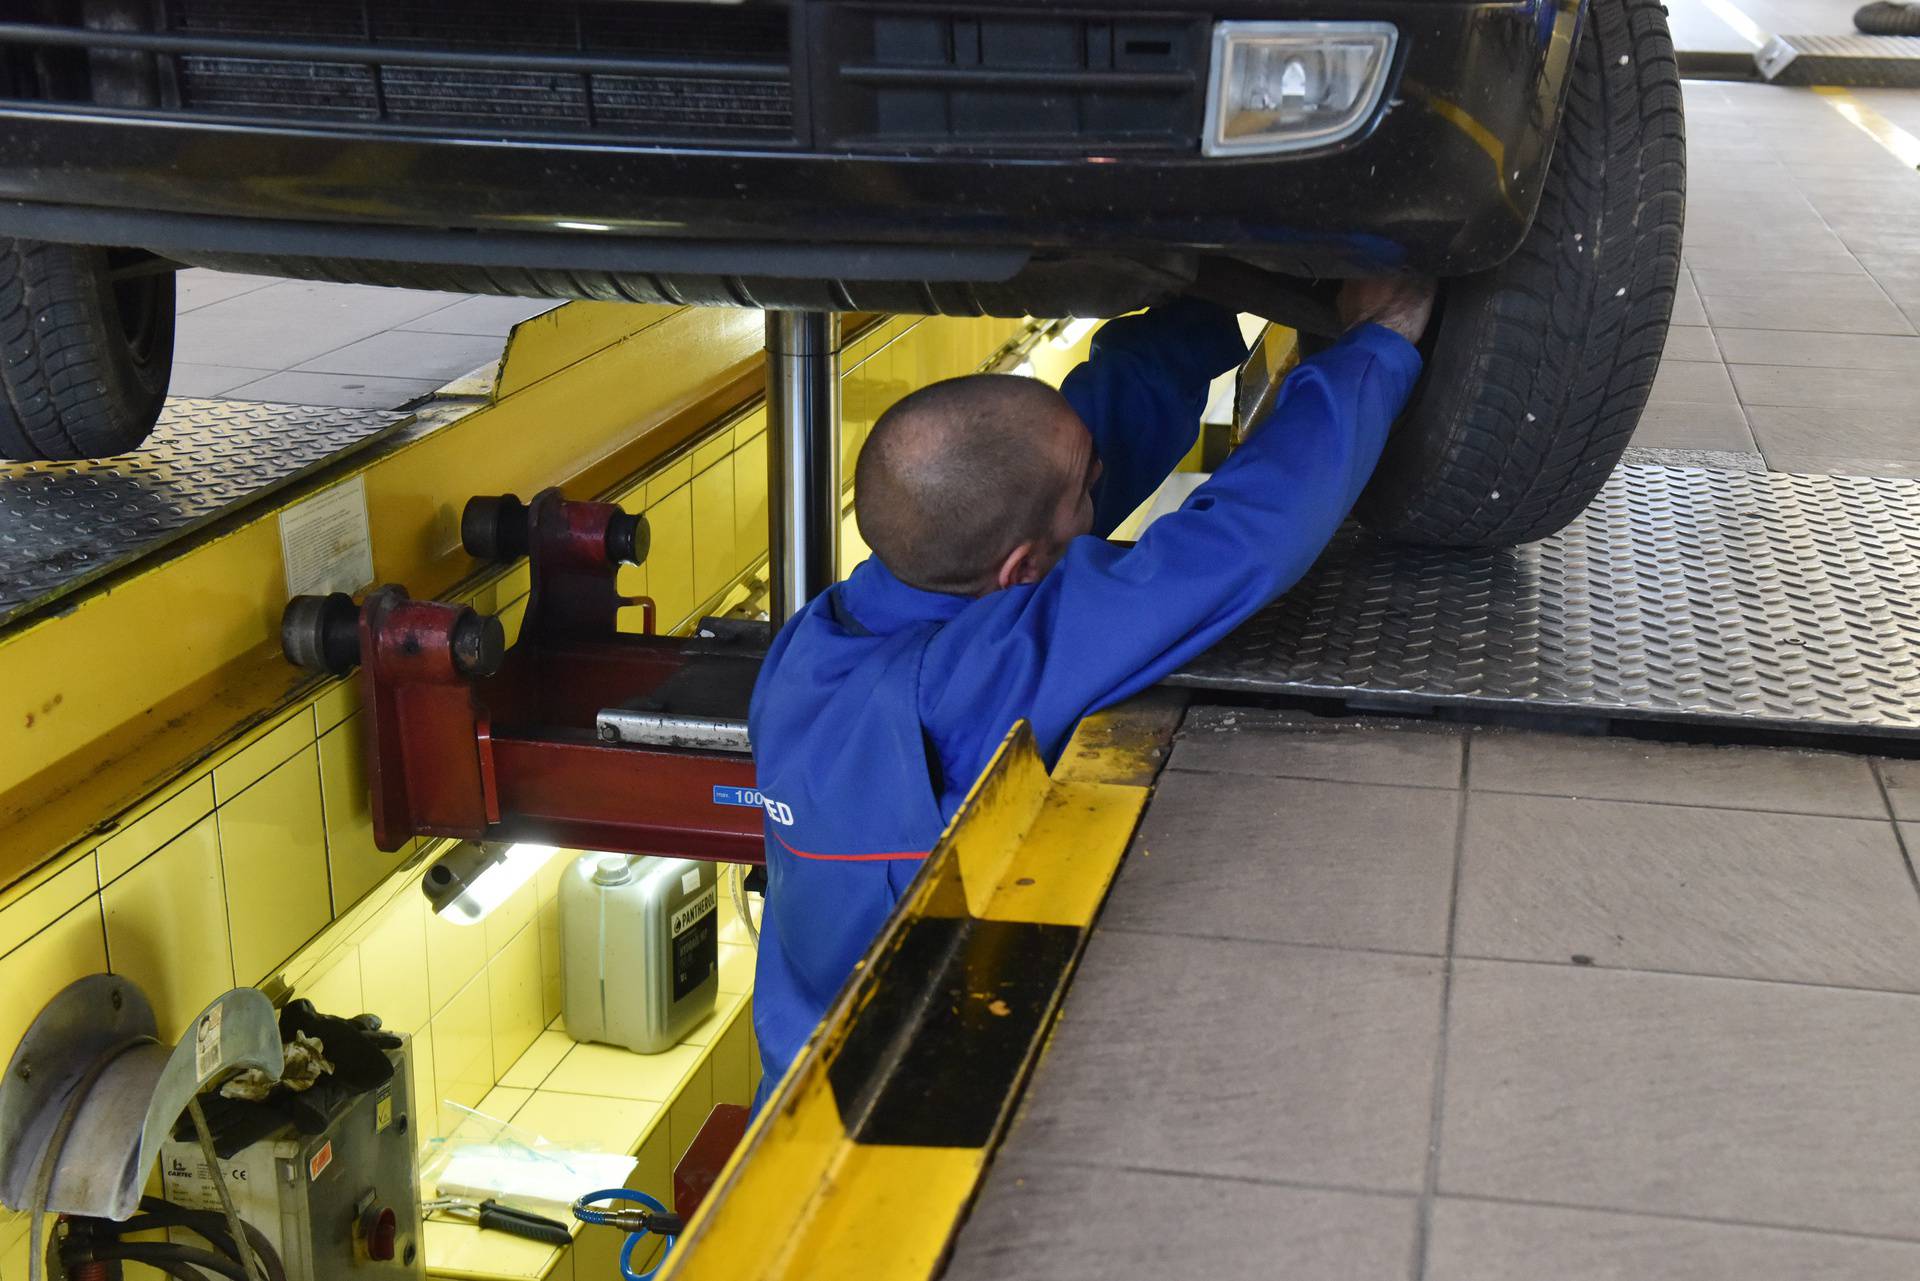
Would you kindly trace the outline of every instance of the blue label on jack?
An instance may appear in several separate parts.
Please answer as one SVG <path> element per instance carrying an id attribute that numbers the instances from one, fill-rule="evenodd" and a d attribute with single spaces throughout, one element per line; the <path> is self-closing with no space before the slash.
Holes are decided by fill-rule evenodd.
<path id="1" fill-rule="evenodd" d="M 760 809 L 764 808 L 764 797 L 759 790 L 730 786 L 714 785 L 712 798 L 713 804 Z"/>

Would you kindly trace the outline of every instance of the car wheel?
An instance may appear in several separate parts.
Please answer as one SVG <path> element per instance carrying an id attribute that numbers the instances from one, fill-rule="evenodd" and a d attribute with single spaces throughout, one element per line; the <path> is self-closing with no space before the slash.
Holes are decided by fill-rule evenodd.
<path id="1" fill-rule="evenodd" d="M 1685 185 L 1684 125 L 1677 68 L 1664 8 L 1658 0 L 1593 0 L 1588 9 L 1568 97 L 1537 216 L 1519 251 L 1492 272 L 1445 281 L 1421 384 L 1358 507 L 1362 521 L 1387 537 L 1422 544 L 1486 547 L 1536 540 L 1560 529 L 1582 511 L 1608 477 L 1637 426 L 1659 363 L 1678 278 Z"/>
<path id="2" fill-rule="evenodd" d="M 22 461 L 97 458 L 129 452 L 147 439 L 162 409 L 171 372 L 175 318 L 175 279 L 172 271 L 154 270 L 144 256 L 92 247 L 0 239 L 0 458 Z"/>

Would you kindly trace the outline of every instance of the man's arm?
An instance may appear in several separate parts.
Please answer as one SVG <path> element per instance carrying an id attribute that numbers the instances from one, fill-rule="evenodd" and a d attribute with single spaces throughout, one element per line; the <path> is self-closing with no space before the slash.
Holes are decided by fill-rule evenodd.
<path id="1" fill-rule="evenodd" d="M 928 661 L 949 665 L 953 678 L 927 685 L 975 706 L 923 707 L 924 724 L 939 738 L 942 726 L 1030 718 L 1044 752 L 1056 753 L 1082 715 L 1146 688 L 1204 650 L 1302 576 L 1332 538 L 1372 471 L 1392 423 L 1413 389 L 1422 361 L 1410 341 L 1376 324 L 1365 324 L 1291 374 L 1267 423 L 1175 512 L 1156 521 L 1130 549 L 1089 537 L 1075 540 L 1062 562 L 1038 584 L 995 594 L 992 609 L 969 611 L 936 638 Z M 962 761 L 942 754 L 954 765 L 977 772 L 985 761 Z M 978 706 L 981 689 L 996 691 L 990 706 Z M 965 668 L 981 664 L 977 679 L 966 679 Z"/>
<path id="2" fill-rule="evenodd" d="M 1247 351 L 1234 313 L 1210 303 L 1185 298 L 1141 314 L 1112 320 L 1095 334 L 1089 357 L 1063 380 L 1061 391 L 1089 429 L 1104 472 L 1095 493 L 1093 534 L 1105 537 L 1145 501 L 1193 446 L 1212 379 L 1243 362 Z"/>

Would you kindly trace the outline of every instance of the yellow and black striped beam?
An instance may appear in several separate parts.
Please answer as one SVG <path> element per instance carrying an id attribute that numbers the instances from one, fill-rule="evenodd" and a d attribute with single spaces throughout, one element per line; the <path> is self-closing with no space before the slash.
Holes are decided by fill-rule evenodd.
<path id="1" fill-rule="evenodd" d="M 1182 703 L 1171 693 L 1158 692 L 1085 720 L 1050 776 L 1023 721 L 1010 733 L 814 1038 L 786 1076 L 678 1244 L 664 1277 L 693 1281 L 826 1277 L 899 1281 L 934 1276 L 945 1255 L 1040 1052 L 1177 725 Z"/>

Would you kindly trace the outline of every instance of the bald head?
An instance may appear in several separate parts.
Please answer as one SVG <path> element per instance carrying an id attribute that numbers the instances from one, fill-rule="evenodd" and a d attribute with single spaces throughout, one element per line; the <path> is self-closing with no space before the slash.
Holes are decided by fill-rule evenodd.
<path id="1" fill-rule="evenodd" d="M 902 581 L 929 590 L 973 594 L 994 588 L 1002 565 L 1024 545 L 1049 546 L 1060 532 L 1060 503 L 1085 487 L 1091 465 L 1091 443 L 1077 415 L 1056 390 L 1034 379 L 1005 375 L 972 375 L 932 384 L 902 399 L 879 418 L 863 448 L 856 467 L 856 515 L 861 535 L 884 564 Z"/>

